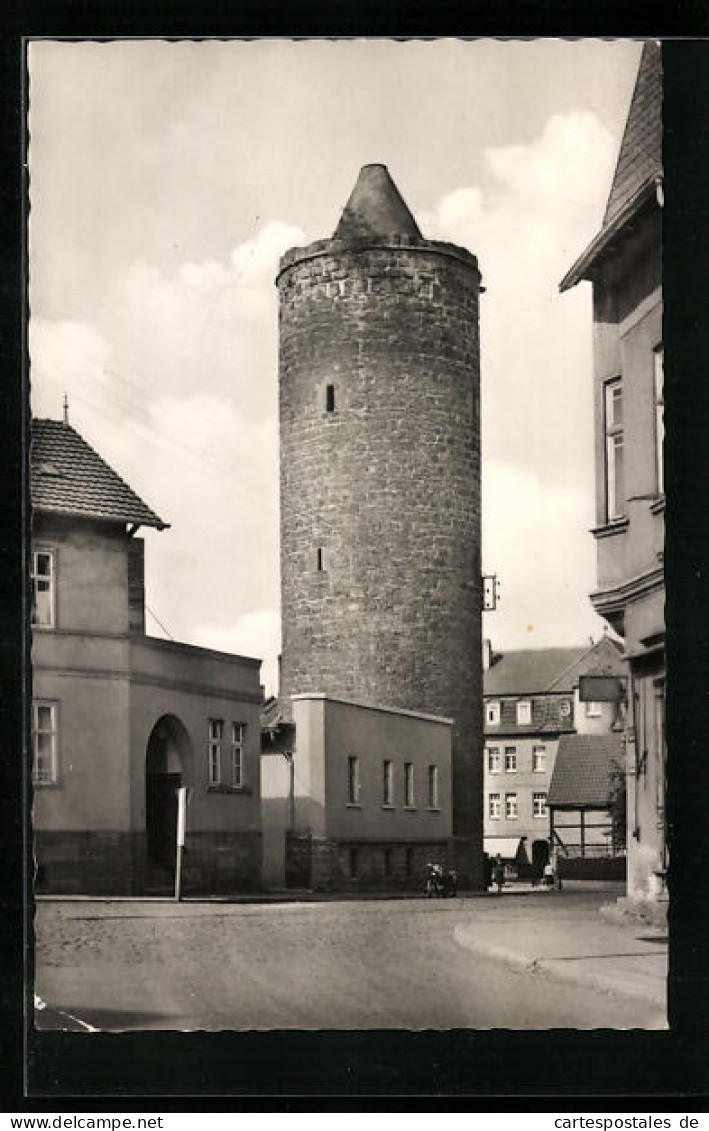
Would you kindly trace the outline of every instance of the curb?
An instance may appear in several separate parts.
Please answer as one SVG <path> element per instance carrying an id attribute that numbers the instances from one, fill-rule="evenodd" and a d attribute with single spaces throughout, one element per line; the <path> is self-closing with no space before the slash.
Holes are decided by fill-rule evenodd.
<path id="1" fill-rule="evenodd" d="M 459 925 L 454 928 L 454 938 L 458 944 L 475 953 L 501 962 L 531 974 L 542 973 L 554 978 L 574 984 L 581 984 L 611 996 L 633 998 L 666 1010 L 667 1004 L 665 983 L 661 991 L 629 985 L 613 978 L 608 978 L 594 971 L 587 970 L 577 965 L 572 969 L 565 959 L 547 959 L 540 956 L 526 956 L 499 946 L 471 940 L 468 928 Z"/>

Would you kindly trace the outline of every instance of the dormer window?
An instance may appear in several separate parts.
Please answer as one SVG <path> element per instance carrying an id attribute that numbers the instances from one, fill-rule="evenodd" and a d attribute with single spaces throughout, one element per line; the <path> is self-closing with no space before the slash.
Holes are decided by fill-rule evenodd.
<path id="1" fill-rule="evenodd" d="M 499 701 L 495 701 L 486 703 L 485 712 L 485 719 L 486 725 L 499 725 L 500 721 L 500 705 Z"/>
<path id="2" fill-rule="evenodd" d="M 531 701 L 523 700 L 516 703 L 516 713 L 517 725 L 531 725 L 532 718 L 531 715 Z"/>

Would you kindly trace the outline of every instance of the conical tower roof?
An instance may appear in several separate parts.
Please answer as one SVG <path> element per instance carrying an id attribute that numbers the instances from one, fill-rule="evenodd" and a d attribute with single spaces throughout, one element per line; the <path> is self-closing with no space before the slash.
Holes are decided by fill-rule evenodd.
<path id="1" fill-rule="evenodd" d="M 604 227 L 610 223 L 636 195 L 646 182 L 662 172 L 662 125 L 661 121 L 662 83 L 660 48 L 656 42 L 649 41 L 644 44 L 636 82 L 604 219 Z"/>
<path id="2" fill-rule="evenodd" d="M 345 207 L 333 238 L 339 240 L 370 238 L 402 237 L 421 240 L 421 234 L 414 218 L 391 177 L 386 166 L 382 164 L 369 164 L 362 167 L 356 184 Z"/>

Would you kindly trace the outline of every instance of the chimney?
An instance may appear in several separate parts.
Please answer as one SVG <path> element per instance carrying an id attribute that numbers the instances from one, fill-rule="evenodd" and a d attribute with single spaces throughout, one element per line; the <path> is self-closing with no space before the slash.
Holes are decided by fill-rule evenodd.
<path id="1" fill-rule="evenodd" d="M 492 649 L 491 640 L 485 637 L 482 641 L 482 665 L 483 671 L 487 671 L 491 667 L 492 659 Z"/>

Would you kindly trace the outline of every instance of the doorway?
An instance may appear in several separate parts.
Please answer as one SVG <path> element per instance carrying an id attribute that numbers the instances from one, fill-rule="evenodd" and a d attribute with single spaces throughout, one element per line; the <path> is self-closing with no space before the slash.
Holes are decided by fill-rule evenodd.
<path id="1" fill-rule="evenodd" d="M 550 848 L 548 840 L 535 840 L 532 845 L 532 869 L 534 878 L 537 879 L 542 877 L 544 873 L 544 868 L 549 861 L 550 853 Z"/>
<path id="2" fill-rule="evenodd" d="M 173 716 L 163 716 L 154 726 L 147 745 L 145 783 L 146 861 L 150 881 L 153 887 L 157 881 L 168 887 L 174 880 L 176 861 L 177 809 L 178 788 L 186 783 L 185 777 L 189 767 L 189 739 L 183 724 Z"/>

